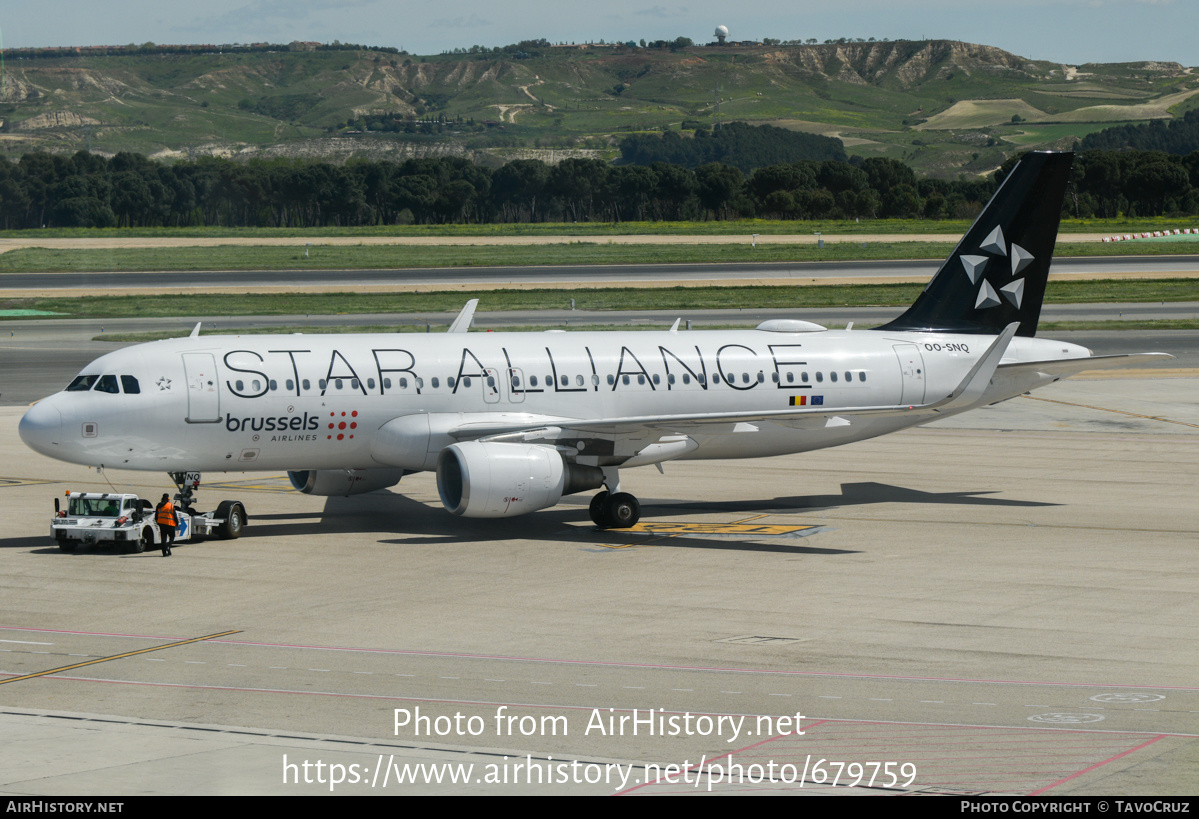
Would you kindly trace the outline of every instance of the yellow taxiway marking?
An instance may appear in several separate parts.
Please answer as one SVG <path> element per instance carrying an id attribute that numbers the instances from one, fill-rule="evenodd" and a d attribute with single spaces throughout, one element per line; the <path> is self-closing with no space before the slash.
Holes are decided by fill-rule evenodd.
<path id="1" fill-rule="evenodd" d="M 601 543 L 596 545 L 603 548 L 612 549 L 645 548 L 679 535 L 706 536 L 743 537 L 747 539 L 783 537 L 823 527 L 816 525 L 732 523 L 687 523 L 654 521 L 638 523 L 631 527 L 609 531 L 616 533 L 625 533 L 649 535 L 648 539 L 630 543 Z M 769 516 L 762 514 L 748 517 L 742 521 L 758 520 Z"/>
<path id="2" fill-rule="evenodd" d="M 0 487 L 23 486 L 45 484 L 55 483 L 58 481 L 48 480 L 31 479 L 17 478 L 0 478 Z"/>
<path id="3" fill-rule="evenodd" d="M 685 523 L 663 522 L 643 522 L 618 531 L 625 532 L 657 535 L 680 534 L 706 534 L 760 536 L 782 536 L 816 528 L 812 525 L 777 524 L 723 523 Z"/>
<path id="4" fill-rule="evenodd" d="M 1148 420 L 1152 420 L 1195 428 L 1199 428 L 1199 424 L 1195 424 L 1161 417 L 1141 414 L 1110 408 L 1051 399 L 1035 396 L 1025 395 L 1024 398 L 1050 403 L 1109 412 Z"/>
<path id="5" fill-rule="evenodd" d="M 51 675 L 91 665 L 162 650 L 240 633 L 239 629 L 178 641 L 172 643 L 90 660 L 26 675 L 4 679 L 0 679 L 0 685 Z"/>

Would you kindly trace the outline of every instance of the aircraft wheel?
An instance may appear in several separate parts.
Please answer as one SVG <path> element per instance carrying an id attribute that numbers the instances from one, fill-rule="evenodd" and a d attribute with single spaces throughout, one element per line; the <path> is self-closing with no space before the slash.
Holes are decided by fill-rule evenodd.
<path id="1" fill-rule="evenodd" d="M 640 505 L 636 498 L 630 494 L 621 492 L 611 495 L 604 504 L 608 528 L 629 528 L 638 522 L 640 515 Z"/>
<path id="2" fill-rule="evenodd" d="M 605 504 L 609 496 L 609 491 L 602 491 L 593 497 L 590 503 L 589 510 L 590 517 L 597 527 L 604 528 L 608 527 L 607 519 L 605 511 Z"/>
<path id="3" fill-rule="evenodd" d="M 219 504 L 215 517 L 225 518 L 225 523 L 220 526 L 219 530 L 222 537 L 226 539 L 237 539 L 241 534 L 247 522 L 247 518 L 244 508 L 240 502 L 232 501 L 224 501 Z"/>

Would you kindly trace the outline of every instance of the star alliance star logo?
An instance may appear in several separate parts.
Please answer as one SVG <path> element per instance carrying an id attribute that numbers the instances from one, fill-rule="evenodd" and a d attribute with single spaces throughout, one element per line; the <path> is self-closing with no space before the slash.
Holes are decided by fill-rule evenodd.
<path id="1" fill-rule="evenodd" d="M 996 290 L 983 275 L 991 256 L 973 255 L 962 255 L 960 259 L 965 273 L 973 285 L 982 282 L 976 300 L 975 309 L 984 309 L 1000 305 L 1001 295 L 1017 309 L 1021 307 L 1025 280 L 1015 278 L 1034 261 L 1035 257 L 1025 249 L 1013 243 L 1008 252 L 1001 227 L 997 225 L 983 241 L 980 247 L 980 251 L 1010 258 L 1012 281 Z"/>
<path id="2" fill-rule="evenodd" d="M 171 384 L 171 380 L 164 376 L 159 379 L 156 383 L 160 390 L 161 391 L 169 391 Z"/>

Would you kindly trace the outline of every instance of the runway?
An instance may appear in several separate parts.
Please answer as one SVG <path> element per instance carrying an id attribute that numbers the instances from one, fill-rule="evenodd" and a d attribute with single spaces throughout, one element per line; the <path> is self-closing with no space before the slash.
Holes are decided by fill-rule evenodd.
<path id="1" fill-rule="evenodd" d="M 435 286 L 440 288 L 471 287 L 482 289 L 516 286 L 612 286 L 620 284 L 672 283 L 800 283 L 850 281 L 928 281 L 942 263 L 940 259 L 901 261 L 805 262 L 638 265 L 563 265 L 359 270 L 300 269 L 263 271 L 238 271 L 27 273 L 0 273 L 0 293 L 12 295 L 61 290 L 97 291 L 170 292 L 205 289 L 266 290 L 279 287 L 342 290 L 362 287 L 404 289 Z M 1193 276 L 1199 274 L 1199 255 L 1175 256 L 1059 257 L 1053 261 L 1053 277 L 1104 278 L 1127 276 Z"/>
<path id="2" fill-rule="evenodd" d="M 266 793 L 865 793 L 1191 794 L 1199 751 L 1199 656 L 1194 652 L 1199 416 L 1194 377 L 1077 379 L 928 427 L 808 455 L 745 462 L 675 463 L 621 474 L 645 509 L 639 532 L 600 532 L 587 521 L 586 494 L 525 518 L 474 522 L 442 511 L 431 475 L 408 476 L 390 492 L 327 500 L 293 493 L 281 475 L 208 474 L 199 498 L 207 507 L 226 497 L 244 500 L 252 521 L 243 540 L 178 546 L 172 559 L 99 550 L 61 554 L 46 533 L 52 498 L 67 489 L 117 488 L 150 496 L 170 486 L 164 475 L 92 471 L 46 460 L 24 448 L 14 433 L 20 407 L 0 408 L 1 491 L 8 524 L 0 540 L 0 728 L 24 753 L 4 766 L 0 790 L 12 794 Z"/>

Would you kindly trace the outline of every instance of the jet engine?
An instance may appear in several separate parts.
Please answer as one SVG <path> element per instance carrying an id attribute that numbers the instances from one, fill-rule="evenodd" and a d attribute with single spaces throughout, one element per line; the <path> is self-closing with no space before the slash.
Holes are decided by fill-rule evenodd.
<path id="1" fill-rule="evenodd" d="M 511 443 L 471 441 L 452 445 L 442 450 L 437 462 L 437 484 L 442 503 L 448 511 L 460 516 L 484 518 L 516 516 L 553 506 L 565 495 L 597 488 L 603 484 L 603 474 L 599 468 L 566 463 L 558 451 L 551 446 Z"/>
<path id="2" fill-rule="evenodd" d="M 397 483 L 408 472 L 400 467 L 399 468 L 343 469 L 291 471 L 287 473 L 292 486 L 302 493 L 324 496 L 346 496 L 366 493 L 390 487 Z"/>

